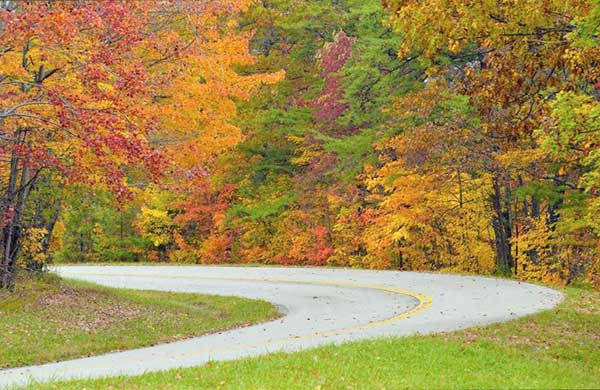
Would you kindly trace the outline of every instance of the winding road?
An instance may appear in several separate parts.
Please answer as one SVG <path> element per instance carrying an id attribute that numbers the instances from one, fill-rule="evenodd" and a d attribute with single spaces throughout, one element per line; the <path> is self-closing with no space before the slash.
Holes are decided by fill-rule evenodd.
<path id="1" fill-rule="evenodd" d="M 212 360 L 227 360 L 279 351 L 294 351 L 324 344 L 378 337 L 411 335 L 447 331 L 508 320 L 554 307 L 562 298 L 562 293 L 540 286 L 501 279 L 443 274 L 343 269 L 259 267 L 175 266 L 65 266 L 54 269 L 59 275 L 114 287 L 232 295 L 267 300 L 278 306 L 285 315 L 275 321 L 156 346 L 67 361 L 0 371 L 0 388 L 35 381 L 109 376 L 122 374 L 135 375 L 145 372 L 200 365 Z"/>

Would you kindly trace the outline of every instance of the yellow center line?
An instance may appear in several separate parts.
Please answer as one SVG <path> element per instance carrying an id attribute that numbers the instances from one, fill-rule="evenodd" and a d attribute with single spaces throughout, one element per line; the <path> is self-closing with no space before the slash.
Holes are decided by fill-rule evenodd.
<path id="1" fill-rule="evenodd" d="M 353 282 L 300 280 L 283 278 L 228 277 L 209 276 L 175 275 L 122 274 L 112 274 L 79 272 L 75 275 L 102 276 L 143 277 L 167 279 L 194 279 L 217 280 L 245 281 L 283 283 L 317 285 L 347 287 L 385 291 L 415 298 L 419 302 L 416 306 L 409 310 L 385 319 L 371 322 L 366 324 L 353 326 L 321 332 L 316 332 L 301 336 L 292 336 L 285 338 L 267 341 L 263 343 L 241 345 L 219 349 L 222 350 L 234 350 L 259 347 L 288 341 L 310 339 L 320 337 L 326 337 L 375 328 L 394 323 L 411 317 L 429 308 L 432 304 L 432 298 L 428 295 L 418 292 L 379 285 L 355 283 Z M 202 351 L 194 351 L 194 355 Z"/>

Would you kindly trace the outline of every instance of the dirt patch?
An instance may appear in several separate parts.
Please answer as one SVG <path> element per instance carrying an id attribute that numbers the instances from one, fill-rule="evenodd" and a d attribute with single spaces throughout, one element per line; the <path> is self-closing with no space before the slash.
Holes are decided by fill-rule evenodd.
<path id="1" fill-rule="evenodd" d="M 88 294 L 84 297 L 83 290 L 78 290 L 73 288 L 67 287 L 60 287 L 58 290 L 41 296 L 36 303 L 38 307 L 43 308 L 67 305 L 69 306 L 78 305 L 82 303 L 83 299 L 87 298 Z M 93 294 L 92 292 L 89 292 L 89 296 Z"/>
<path id="2" fill-rule="evenodd" d="M 122 322 L 147 314 L 147 310 L 143 308 L 130 303 L 120 301 L 103 292 L 86 289 L 78 289 L 62 286 L 52 294 L 41 296 L 35 305 L 44 317 L 59 328 L 64 330 L 76 328 L 88 332 L 92 332 L 109 327 L 115 323 Z"/>
<path id="3" fill-rule="evenodd" d="M 464 330 L 460 336 L 454 338 L 454 340 L 462 341 L 468 345 L 472 344 L 481 340 L 488 340 L 500 345 L 521 346 L 525 346 L 548 349 L 550 345 L 544 340 L 539 338 L 534 335 L 508 335 L 486 334 L 482 334 L 475 329 L 473 330 Z"/>
<path id="4" fill-rule="evenodd" d="M 600 315 L 600 294 L 596 292 L 587 292 L 587 291 L 582 294 L 580 301 L 573 307 L 576 312 L 581 314 Z"/>

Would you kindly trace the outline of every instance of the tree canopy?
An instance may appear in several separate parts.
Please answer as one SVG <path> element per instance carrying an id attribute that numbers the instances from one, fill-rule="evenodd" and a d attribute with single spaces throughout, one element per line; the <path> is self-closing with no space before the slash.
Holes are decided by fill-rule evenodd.
<path id="1" fill-rule="evenodd" d="M 346 0 L 202 1 L 64 1 L 4 2 L 0 14 L 0 183 L 2 187 L 1 286 L 11 288 L 18 268 L 36 270 L 49 261 L 149 261 L 202 263 L 251 262 L 511 274 L 519 278 L 558 283 L 600 280 L 600 126 L 599 5 L 590 0 L 486 1 Z"/>

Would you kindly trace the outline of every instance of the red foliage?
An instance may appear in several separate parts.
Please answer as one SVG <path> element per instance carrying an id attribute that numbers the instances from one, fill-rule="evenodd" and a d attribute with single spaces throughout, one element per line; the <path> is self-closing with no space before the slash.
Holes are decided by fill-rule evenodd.
<path id="1" fill-rule="evenodd" d="M 328 124 L 335 122 L 344 112 L 348 108 L 347 104 L 343 102 L 343 97 L 342 78 L 337 74 L 351 57 L 354 39 L 347 36 L 342 30 L 335 37 L 334 41 L 323 48 L 321 56 L 322 75 L 325 80 L 325 85 L 319 96 L 314 101 L 310 103 L 310 106 L 317 109 L 315 114 L 318 121 Z"/>
<path id="2" fill-rule="evenodd" d="M 147 135 L 159 126 L 158 113 L 152 109 L 154 98 L 166 86 L 179 76 L 175 73 L 161 72 L 151 65 L 158 60 L 152 56 L 162 55 L 177 61 L 179 50 L 171 48 L 143 57 L 140 53 L 149 53 L 148 48 L 157 46 L 163 37 L 155 22 L 158 15 L 168 15 L 164 11 L 182 12 L 198 7 L 194 1 L 174 2 L 142 1 L 131 0 L 99 2 L 78 1 L 24 2 L 14 11 L 0 10 L 0 23 L 4 26 L 0 35 L 0 46 L 8 48 L 0 79 L 0 110 L 3 114 L 4 134 L 1 156 L 19 155 L 22 164 L 30 164 L 33 168 L 57 168 L 67 181 L 98 185 L 100 180 L 123 201 L 131 196 L 124 179 L 126 166 L 143 167 L 153 179 L 164 169 L 164 160 L 147 141 Z M 186 36 L 173 38 L 173 47 L 185 47 Z M 215 2 L 222 8 L 229 8 L 221 2 Z M 11 53 L 23 53 L 22 58 Z M 31 129 L 23 136 L 23 129 Z"/>

